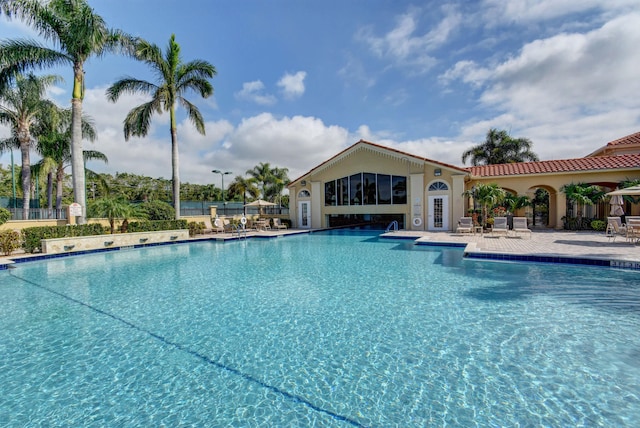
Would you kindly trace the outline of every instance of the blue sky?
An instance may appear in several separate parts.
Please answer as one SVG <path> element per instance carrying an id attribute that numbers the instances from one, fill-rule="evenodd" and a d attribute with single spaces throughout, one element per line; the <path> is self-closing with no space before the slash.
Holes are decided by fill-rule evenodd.
<path id="1" fill-rule="evenodd" d="M 219 175 L 210 174 L 212 169 L 223 169 L 241 175 L 260 162 L 288 168 L 291 180 L 361 139 L 462 167 L 461 154 L 471 146 L 483 142 L 488 128 L 508 129 L 513 136 L 531 138 L 534 150 L 543 159 L 560 159 L 584 156 L 610 141 L 640 130 L 640 3 L 636 0 L 504 0 L 407 2 L 396 0 L 248 0 L 244 1 L 90 0 L 91 5 L 110 25 L 165 47 L 172 32 L 182 48 L 183 60 L 204 59 L 216 66 L 218 74 L 212 81 L 216 95 L 206 100 L 188 94 L 204 115 L 207 134 L 201 137 L 188 122 L 181 121 L 178 131 L 182 182 L 221 184 Z M 103 93 L 112 82 L 126 75 L 153 80 L 148 68 L 131 60 L 110 55 L 101 59 L 92 59 L 86 66 L 85 112 L 93 117 L 98 129 L 98 140 L 85 146 L 106 153 L 110 164 L 90 163 L 89 168 L 102 172 L 124 172 L 171 178 L 168 115 L 156 116 L 149 137 L 124 141 L 121 123 L 128 111 L 145 100 L 138 96 L 123 97 L 116 105 L 107 101 Z M 37 37 L 24 25 L 0 16 L 0 38 Z M 66 81 L 50 94 L 63 106 L 70 98 L 72 77 L 70 67 L 48 71 L 61 75 Z M 10 158 L 4 153 L 0 162 L 6 165 Z"/>

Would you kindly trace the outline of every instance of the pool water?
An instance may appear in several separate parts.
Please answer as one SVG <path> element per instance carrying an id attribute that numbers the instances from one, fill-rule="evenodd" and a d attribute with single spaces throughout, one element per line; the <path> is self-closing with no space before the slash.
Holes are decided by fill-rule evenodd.
<path id="1" fill-rule="evenodd" d="M 516 264 L 463 260 L 461 249 L 412 245 L 410 241 L 379 239 L 376 233 L 318 233 L 275 239 L 253 239 L 222 243 L 211 241 L 105 253 L 22 264 L 0 275 L 0 426 L 376 426 L 633 426 L 640 418 L 640 275 L 632 271 L 562 265 Z"/>

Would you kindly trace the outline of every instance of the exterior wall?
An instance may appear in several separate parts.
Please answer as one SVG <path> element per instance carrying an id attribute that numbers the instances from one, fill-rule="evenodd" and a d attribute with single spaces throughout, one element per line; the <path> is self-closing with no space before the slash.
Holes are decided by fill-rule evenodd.
<path id="1" fill-rule="evenodd" d="M 298 227 L 298 193 L 305 188 L 311 193 L 311 228 L 327 228 L 327 216 L 353 214 L 388 214 L 404 216 L 406 229 L 425 230 L 427 214 L 426 186 L 435 178 L 446 183 L 450 189 L 449 226 L 463 214 L 464 202 L 461 196 L 465 173 L 461 171 L 447 168 L 441 165 L 424 161 L 420 159 L 368 146 L 361 146 L 330 162 L 326 165 L 294 182 L 290 189 L 290 217 L 293 227 Z M 400 205 L 359 205 L 325 206 L 324 194 L 326 182 L 362 172 L 394 175 L 407 177 L 407 203 Z M 414 226 L 412 220 L 416 217 L 421 218 L 421 226 Z"/>
<path id="2" fill-rule="evenodd" d="M 478 183 L 495 183 L 499 186 L 518 195 L 525 195 L 532 199 L 537 188 L 543 188 L 549 191 L 549 228 L 562 229 L 563 225 L 562 217 L 566 216 L 566 198 L 564 193 L 559 190 L 566 184 L 585 182 L 599 185 L 614 190 L 618 183 L 627 179 L 640 178 L 640 170 L 619 170 L 596 171 L 556 174 L 539 174 L 512 176 L 507 176 L 480 178 L 475 177 L 465 185 L 467 189 Z"/>

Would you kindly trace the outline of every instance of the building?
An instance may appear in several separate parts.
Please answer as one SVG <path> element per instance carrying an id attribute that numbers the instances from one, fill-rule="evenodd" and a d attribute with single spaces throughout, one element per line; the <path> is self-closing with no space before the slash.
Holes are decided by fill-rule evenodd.
<path id="1" fill-rule="evenodd" d="M 535 207 L 517 215 L 527 215 L 533 225 L 561 229 L 569 207 L 561 188 L 569 183 L 587 183 L 600 185 L 607 190 L 614 190 L 621 181 L 640 179 L 640 132 L 611 142 L 602 148 L 583 158 L 471 167 L 458 167 L 361 140 L 291 182 L 288 187 L 290 196 L 290 216 L 293 226 L 299 228 L 321 228 L 363 224 L 374 224 L 379 227 L 384 227 L 396 220 L 402 229 L 437 231 L 454 230 L 459 218 L 465 216 L 472 202 L 462 194 L 478 183 L 495 183 L 515 195 L 526 195 L 531 199 L 541 188 L 546 194 L 545 215 L 538 218 Z M 605 217 L 606 203 L 601 207 L 588 207 L 592 211 L 583 215 Z M 636 215 L 638 204 L 627 204 L 628 213 Z"/>

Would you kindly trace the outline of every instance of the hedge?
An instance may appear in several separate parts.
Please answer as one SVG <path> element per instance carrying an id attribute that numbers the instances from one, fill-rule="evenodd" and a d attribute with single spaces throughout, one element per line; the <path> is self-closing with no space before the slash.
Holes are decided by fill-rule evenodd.
<path id="1" fill-rule="evenodd" d="M 48 226 L 26 228 L 22 230 L 25 252 L 32 253 L 41 251 L 41 239 L 47 239 L 82 236 L 100 235 L 104 234 L 104 228 L 99 224 L 84 224 L 86 225 Z"/>

